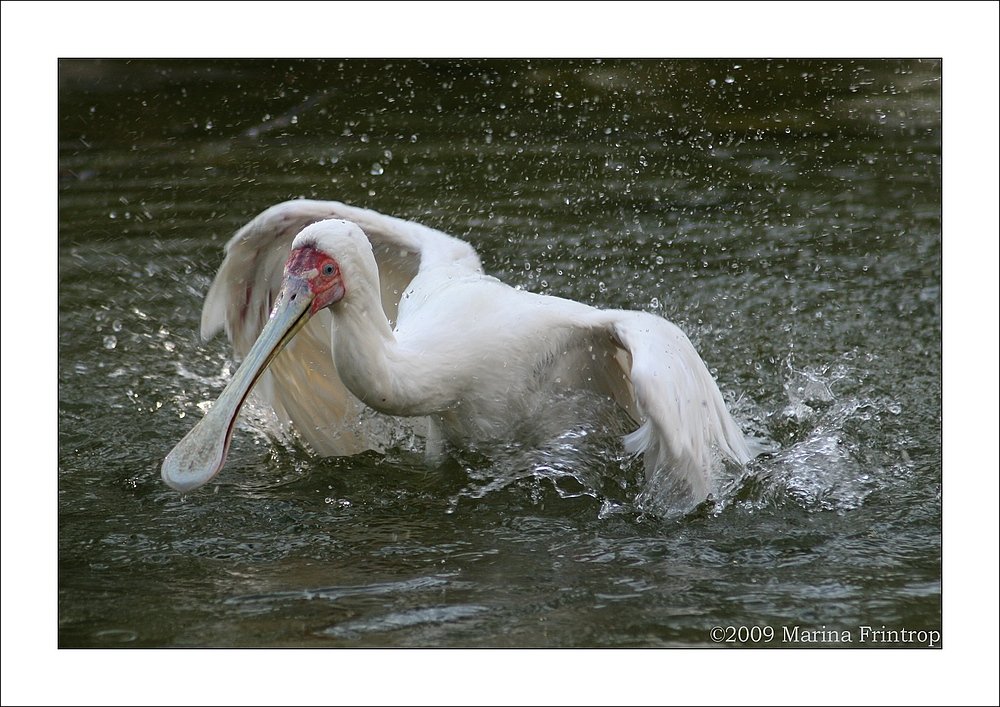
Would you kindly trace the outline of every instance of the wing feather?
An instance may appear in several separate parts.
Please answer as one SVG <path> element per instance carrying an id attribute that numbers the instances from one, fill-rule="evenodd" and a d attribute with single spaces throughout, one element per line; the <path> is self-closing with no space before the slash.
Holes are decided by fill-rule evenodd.
<path id="1" fill-rule="evenodd" d="M 640 500 L 659 508 L 687 510 L 717 491 L 719 456 L 741 465 L 750 461 L 752 456 L 745 437 L 729 413 L 715 380 L 687 337 L 677 326 L 662 318 L 639 312 L 616 311 L 606 313 L 615 340 L 629 355 L 630 367 L 627 372 L 642 423 L 639 428 L 624 439 L 627 451 L 643 454 L 646 472 L 646 487 Z"/>
<path id="2" fill-rule="evenodd" d="M 265 325 L 281 285 L 285 265 L 294 237 L 305 227 L 322 219 L 337 218 L 356 222 L 371 240 L 379 270 L 383 308 L 391 323 L 395 320 L 403 290 L 421 269 L 447 262 L 481 273 L 479 257 L 469 244 L 426 226 L 334 201 L 292 200 L 268 208 L 238 230 L 225 246 L 225 258 L 206 296 L 201 319 L 201 335 L 205 340 L 224 329 L 237 357 L 245 356 Z M 312 318 L 263 375 L 255 388 L 255 394 L 271 405 L 281 422 L 291 423 L 317 452 L 327 455 L 352 454 L 377 445 L 377 440 L 370 439 L 356 423 L 364 407 L 344 386 L 336 370 L 330 348 L 332 317 L 324 311 Z"/>

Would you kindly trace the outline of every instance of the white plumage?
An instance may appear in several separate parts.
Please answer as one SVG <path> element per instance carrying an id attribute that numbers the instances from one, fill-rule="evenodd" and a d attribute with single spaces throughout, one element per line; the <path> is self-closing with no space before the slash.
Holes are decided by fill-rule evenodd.
<path id="1" fill-rule="evenodd" d="M 365 405 L 388 415 L 427 418 L 429 453 L 438 454 L 439 439 L 455 444 L 508 437 L 546 409 L 560 390 L 583 390 L 615 401 L 639 426 L 623 440 L 627 451 L 644 455 L 647 479 L 674 508 L 686 510 L 715 491 L 720 456 L 742 465 L 752 458 L 745 438 L 729 414 L 712 376 L 684 333 L 672 323 L 648 313 L 597 309 L 574 301 L 517 290 L 483 273 L 477 254 L 469 244 L 424 226 L 335 202 L 298 200 L 271 207 L 241 229 L 226 246 L 226 257 L 207 296 L 202 317 L 202 335 L 207 338 L 223 327 L 243 363 L 209 414 L 167 456 L 162 471 L 165 482 L 184 493 L 206 483 L 222 468 L 238 410 L 261 373 L 256 392 L 321 455 L 345 455 L 380 446 L 356 422 Z"/>

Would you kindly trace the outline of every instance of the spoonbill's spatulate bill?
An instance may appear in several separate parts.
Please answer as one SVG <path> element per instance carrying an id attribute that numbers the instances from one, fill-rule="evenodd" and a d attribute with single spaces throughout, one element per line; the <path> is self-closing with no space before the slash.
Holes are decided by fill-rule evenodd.
<path id="1" fill-rule="evenodd" d="M 427 418 L 429 445 L 440 439 L 455 444 L 503 438 L 520 428 L 560 391 L 583 390 L 612 400 L 634 420 L 637 429 L 623 438 L 626 450 L 644 455 L 647 480 L 657 477 L 677 509 L 688 509 L 714 491 L 721 457 L 742 465 L 752 458 L 746 439 L 731 417 L 712 376 L 682 330 L 663 318 L 642 312 L 599 309 L 573 301 L 516 290 L 483 273 L 478 255 L 469 244 L 427 227 L 336 202 L 298 200 L 271 207 L 238 231 L 226 246 L 226 257 L 206 297 L 201 324 L 204 338 L 224 327 L 242 363 L 210 412 L 170 451 L 161 468 L 165 483 L 184 493 L 206 484 L 222 469 L 240 408 L 252 388 L 317 451 L 325 455 L 346 455 L 380 446 L 354 423 L 365 406 L 389 415 Z"/>

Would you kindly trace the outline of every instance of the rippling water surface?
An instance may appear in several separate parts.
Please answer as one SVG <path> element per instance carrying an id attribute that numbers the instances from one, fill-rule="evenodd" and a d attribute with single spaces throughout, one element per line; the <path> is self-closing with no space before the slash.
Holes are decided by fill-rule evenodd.
<path id="1" fill-rule="evenodd" d="M 184 62 L 62 61 L 59 68 L 59 644 L 64 647 L 123 646 L 713 646 L 713 627 L 773 627 L 775 640 L 733 640 L 729 645 L 791 645 L 782 628 L 847 632 L 858 646 L 861 626 L 930 632 L 941 630 L 941 66 L 933 61 L 540 62 Z M 613 431 L 581 425 L 544 444 L 458 452 L 433 469 L 405 435 L 384 455 L 320 459 L 295 440 L 270 436 L 267 411 L 255 406 L 244 415 L 226 469 L 211 486 L 183 498 L 161 484 L 159 462 L 216 398 L 235 367 L 225 338 L 199 341 L 200 307 L 230 234 L 267 205 L 295 197 L 336 199 L 423 222 L 473 242 L 488 272 L 521 287 L 601 305 L 658 312 L 683 327 L 709 365 L 743 428 L 776 444 L 723 494 L 682 519 L 664 520 L 636 506 L 642 463 L 625 455 Z"/>

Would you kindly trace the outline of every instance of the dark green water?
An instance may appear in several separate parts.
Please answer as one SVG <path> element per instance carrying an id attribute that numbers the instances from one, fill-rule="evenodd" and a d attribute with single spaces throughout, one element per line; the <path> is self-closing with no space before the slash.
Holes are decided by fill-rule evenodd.
<path id="1" fill-rule="evenodd" d="M 804 633 L 822 631 L 820 646 L 911 647 L 861 630 L 941 631 L 941 65 L 912 61 L 680 62 L 61 62 L 59 69 L 59 646 L 68 647 L 179 646 L 713 646 L 712 627 L 773 629 L 726 645 L 801 646 Z M 641 462 L 625 457 L 616 438 L 588 434 L 542 450 L 500 449 L 493 454 L 460 453 L 433 470 L 406 443 L 385 454 L 322 460 L 294 442 L 268 439 L 266 415 L 259 408 L 244 419 L 225 470 L 209 488 L 182 498 L 160 483 L 159 462 L 221 390 L 234 366 L 225 339 L 198 339 L 200 305 L 231 232 L 269 204 L 294 197 L 333 198 L 422 222 L 471 241 L 488 271 L 513 284 L 601 305 L 659 312 L 688 331 L 745 429 L 778 442 L 778 452 L 755 462 L 744 485 L 682 520 L 663 521 L 634 507 Z"/>

